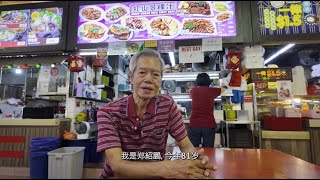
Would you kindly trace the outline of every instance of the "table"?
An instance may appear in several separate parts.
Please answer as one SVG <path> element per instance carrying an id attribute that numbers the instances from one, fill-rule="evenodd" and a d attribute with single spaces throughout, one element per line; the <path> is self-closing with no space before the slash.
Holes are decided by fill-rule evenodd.
<path id="1" fill-rule="evenodd" d="M 229 121 L 221 120 L 220 123 L 221 123 L 222 135 L 223 143 L 224 147 L 227 147 L 229 147 L 229 125 L 232 124 L 249 124 L 247 125 L 252 124 L 258 126 L 259 142 L 259 148 L 261 148 L 261 122 L 259 121 L 245 121 L 241 120 L 237 121 Z M 226 126 L 226 135 L 227 137 L 225 138 L 224 132 L 224 126 Z M 225 140 L 226 139 L 227 142 L 227 145 L 225 146 Z"/>
<path id="2" fill-rule="evenodd" d="M 320 179 L 320 167 L 290 155 L 281 152 L 276 150 L 268 149 L 248 149 L 236 148 L 232 149 L 228 148 L 204 148 L 204 154 L 209 157 L 210 162 L 217 166 L 218 170 L 212 173 L 211 175 L 219 179 L 229 178 L 256 179 L 272 178 L 283 179 L 283 178 L 290 179 Z"/>

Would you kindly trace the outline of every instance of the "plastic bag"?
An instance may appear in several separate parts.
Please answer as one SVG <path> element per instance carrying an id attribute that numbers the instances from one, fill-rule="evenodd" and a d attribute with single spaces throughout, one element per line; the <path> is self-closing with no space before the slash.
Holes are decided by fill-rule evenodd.
<path id="1" fill-rule="evenodd" d="M 230 73 L 225 79 L 224 77 L 221 85 L 222 86 L 227 86 L 228 89 L 237 90 L 246 91 L 247 89 L 247 82 L 245 78 L 243 77 L 241 77 L 241 83 L 240 87 L 234 87 L 229 85 L 231 78 L 232 73 Z"/>
<path id="2" fill-rule="evenodd" d="M 238 104 L 243 102 L 244 100 L 244 96 L 242 91 L 236 90 L 232 90 L 233 96 L 231 99 L 232 103 Z"/>

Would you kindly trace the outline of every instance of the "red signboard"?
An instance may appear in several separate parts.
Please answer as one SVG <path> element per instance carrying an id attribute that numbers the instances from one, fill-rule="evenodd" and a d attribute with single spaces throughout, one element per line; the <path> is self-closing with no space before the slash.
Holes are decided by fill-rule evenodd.
<path id="1" fill-rule="evenodd" d="M 255 89 L 258 90 L 267 90 L 268 88 L 268 82 L 255 82 Z"/>

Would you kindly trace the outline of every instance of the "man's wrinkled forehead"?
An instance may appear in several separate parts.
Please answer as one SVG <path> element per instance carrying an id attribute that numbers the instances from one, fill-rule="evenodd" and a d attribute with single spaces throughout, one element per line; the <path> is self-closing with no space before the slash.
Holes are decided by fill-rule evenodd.
<path id="1" fill-rule="evenodd" d="M 148 56 L 142 55 L 142 57 L 141 55 L 137 61 L 136 68 L 136 69 L 143 70 L 148 70 L 157 71 L 161 72 L 161 64 L 160 60 L 156 57 L 152 56 Z M 146 63 L 141 61 L 142 59 L 146 61 L 150 61 L 154 62 L 150 64 L 146 64 Z M 158 67 L 154 67 L 157 65 L 158 65 Z"/>
<path id="2" fill-rule="evenodd" d="M 137 66 L 137 69 L 135 70 L 146 71 L 157 72 L 161 73 L 161 70 L 158 68 L 148 66 L 142 65 L 141 66 Z"/>

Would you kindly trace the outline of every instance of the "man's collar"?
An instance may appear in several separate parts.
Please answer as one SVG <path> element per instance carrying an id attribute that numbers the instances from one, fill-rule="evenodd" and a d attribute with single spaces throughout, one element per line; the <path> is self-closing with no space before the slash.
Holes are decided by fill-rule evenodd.
<path id="1" fill-rule="evenodd" d="M 132 94 L 128 96 L 127 105 L 127 115 L 129 118 L 133 118 L 137 117 L 137 115 L 135 107 L 134 99 L 133 94 Z M 155 115 L 156 107 L 156 97 L 155 97 L 151 99 L 150 100 L 147 106 L 146 113 L 153 114 L 151 115 Z"/>

